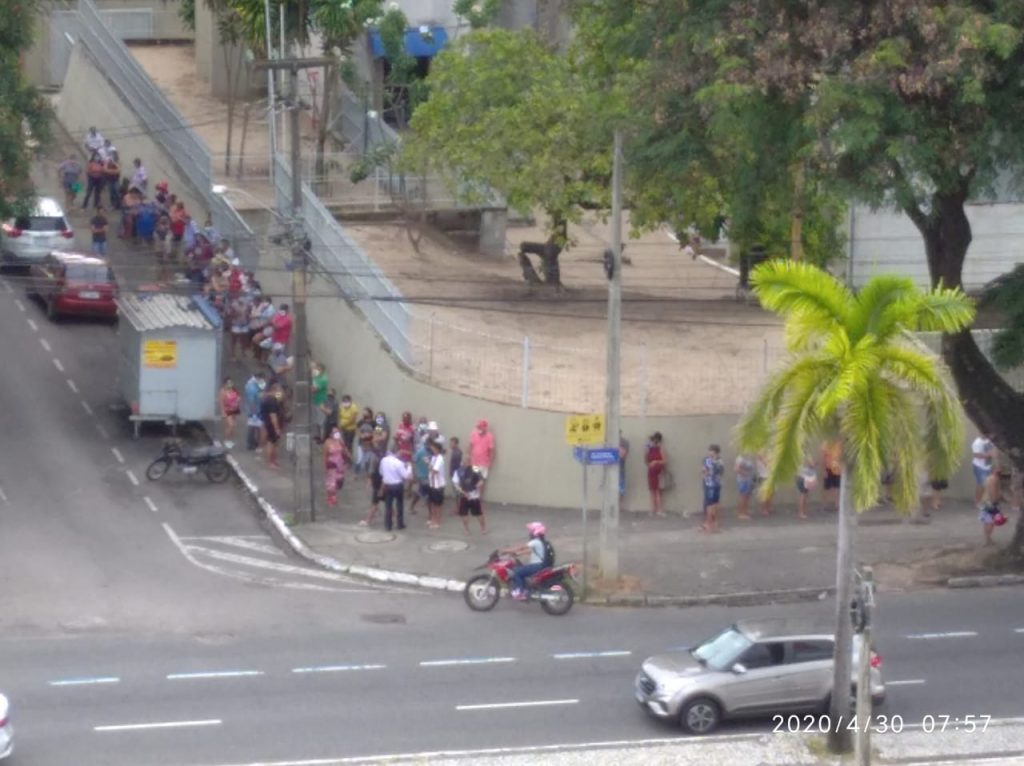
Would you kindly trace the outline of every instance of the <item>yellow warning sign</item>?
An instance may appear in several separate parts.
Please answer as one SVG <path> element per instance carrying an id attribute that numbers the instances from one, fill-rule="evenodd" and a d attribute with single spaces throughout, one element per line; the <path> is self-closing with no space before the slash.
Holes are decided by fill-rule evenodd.
<path id="1" fill-rule="evenodd" d="M 583 415 L 570 415 L 566 417 L 565 426 L 566 443 L 572 446 L 589 446 L 605 444 L 605 429 L 604 416 L 600 414 L 585 414 Z"/>
<path id="2" fill-rule="evenodd" d="M 143 345 L 143 362 L 145 367 L 154 368 L 175 368 L 177 364 L 177 341 L 153 340 L 146 340 Z"/>

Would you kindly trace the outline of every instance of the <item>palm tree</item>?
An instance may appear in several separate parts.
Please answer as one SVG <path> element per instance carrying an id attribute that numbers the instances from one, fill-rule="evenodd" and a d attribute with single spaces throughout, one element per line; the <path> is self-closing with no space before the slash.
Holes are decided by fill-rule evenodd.
<path id="1" fill-rule="evenodd" d="M 849 610 L 853 589 L 853 514 L 876 505 L 884 469 L 892 472 L 891 494 L 896 508 L 907 513 L 918 504 L 918 472 L 923 466 L 930 476 L 950 476 L 958 464 L 964 436 L 960 407 L 945 370 L 934 356 L 916 344 L 910 333 L 917 330 L 953 333 L 967 327 L 974 317 L 973 303 L 958 289 L 919 290 L 909 278 L 889 275 L 874 277 L 857 295 L 827 272 L 805 262 L 775 260 L 755 268 L 750 280 L 762 306 L 784 317 L 789 361 L 769 379 L 738 425 L 738 443 L 744 451 L 768 450 L 771 470 L 761 490 L 765 497 L 797 474 L 806 451 L 821 439 L 838 439 L 842 446 L 842 479 L 839 502 L 836 583 L 836 642 L 830 720 L 849 720 L 849 694 L 839 691 L 851 689 L 852 628 Z M 833 752 L 848 752 L 852 742 L 845 726 L 829 734 L 829 745 Z"/>

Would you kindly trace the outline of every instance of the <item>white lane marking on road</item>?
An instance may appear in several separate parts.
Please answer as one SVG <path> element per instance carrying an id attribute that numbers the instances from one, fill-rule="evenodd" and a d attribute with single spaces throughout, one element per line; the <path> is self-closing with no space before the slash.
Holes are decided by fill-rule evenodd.
<path id="1" fill-rule="evenodd" d="M 64 367 L 58 358 L 54 358 L 53 361 L 54 365 L 58 371 L 62 373 L 66 371 Z"/>
<path id="2" fill-rule="evenodd" d="M 81 404 L 86 413 L 90 416 L 94 416 L 94 411 L 86 400 L 81 400 Z"/>
<path id="3" fill-rule="evenodd" d="M 1015 633 L 1024 634 L 1024 628 L 1018 628 L 1014 629 L 1014 631 Z"/>
<path id="4" fill-rule="evenodd" d="M 25 311 L 25 307 L 23 303 L 19 300 L 15 298 L 15 303 L 19 310 L 23 312 Z"/>
<path id="5" fill-rule="evenodd" d="M 127 471 L 126 469 L 126 474 L 130 481 L 134 486 L 139 486 L 139 480 L 129 468 Z"/>
<path id="6" fill-rule="evenodd" d="M 322 673 L 372 670 L 385 669 L 387 666 L 383 664 L 366 664 L 364 665 L 345 665 L 323 666 L 317 666 L 297 668 L 293 668 L 291 672 L 297 674 Z"/>
<path id="7" fill-rule="evenodd" d="M 111 450 L 115 458 L 118 462 L 124 464 L 125 460 L 121 452 L 115 447 L 111 447 Z"/>
<path id="8" fill-rule="evenodd" d="M 264 676 L 264 671 L 254 670 L 241 670 L 237 671 L 213 671 L 207 672 L 175 673 L 166 675 L 166 680 L 189 680 L 200 679 L 223 678 Z"/>
<path id="9" fill-rule="evenodd" d="M 9 500 L 4 490 L 0 486 L 0 501 L 1 501 L 6 504 L 9 504 Z"/>
<path id="10" fill-rule="evenodd" d="M 561 660 L 570 659 L 593 658 L 620 657 L 631 656 L 632 652 L 628 650 L 613 650 L 609 651 L 585 652 L 562 653 L 551 655 L 555 659 Z"/>
<path id="11" fill-rule="evenodd" d="M 40 343 L 46 352 L 51 352 L 52 348 L 49 343 L 45 338 L 40 338 Z"/>
<path id="12" fill-rule="evenodd" d="M 4 290 L 9 293 L 13 293 L 14 291 L 10 284 L 5 280 L 2 282 Z"/>
<path id="13" fill-rule="evenodd" d="M 143 500 L 147 506 L 152 512 L 157 513 L 158 509 L 156 505 L 152 499 L 148 496 L 144 496 Z"/>
<path id="14" fill-rule="evenodd" d="M 556 700 L 543 700 L 512 702 L 458 705 L 454 708 L 458 711 L 466 711 L 504 709 L 548 706 L 567 705 L 578 704 L 579 699 L 560 699 Z"/>
<path id="15" fill-rule="evenodd" d="M 196 546 L 186 546 L 166 522 L 161 524 L 168 536 L 188 562 L 199 568 L 221 576 L 234 578 L 245 582 L 261 584 L 270 587 L 287 587 L 296 589 L 313 590 L 334 593 L 353 593 L 366 594 L 370 592 L 400 594 L 409 592 L 394 588 L 384 588 L 377 586 L 363 585 L 359 580 L 352 580 L 351 584 L 362 586 L 349 588 L 303 582 L 288 582 L 244 572 L 235 571 L 200 561 L 190 549 Z M 262 562 L 256 559 L 247 559 L 251 562 L 257 562 L 269 568 L 281 567 L 270 562 Z M 339 583 L 348 583 L 349 581 L 342 580 L 339 575 Z"/>
<path id="16" fill-rule="evenodd" d="M 282 551 L 268 542 L 260 543 L 253 540 L 270 541 L 267 536 L 223 536 L 189 537 L 182 536 L 181 540 L 192 540 L 214 542 L 280 557 L 286 557 Z"/>
<path id="17" fill-rule="evenodd" d="M 206 720 L 176 721 L 135 724 L 121 724 L 97 726 L 93 727 L 94 731 L 99 732 L 132 731 L 137 730 L 178 728 L 189 727 L 214 726 L 221 725 L 221 719 L 208 719 Z"/>
<path id="18" fill-rule="evenodd" d="M 336 573 L 323 570 L 307 568 L 274 562 L 193 545 L 182 545 L 193 554 L 199 553 L 204 556 L 217 560 L 283 573 L 340 583 L 351 584 L 364 584 L 359 580 Z M 403 592 L 398 589 L 390 588 L 384 589 L 393 592 Z"/>
<path id="19" fill-rule="evenodd" d="M 27 319 L 27 322 L 30 327 L 33 331 L 34 332 L 38 332 L 38 325 L 35 321 L 31 319 Z"/>
<path id="20" fill-rule="evenodd" d="M 120 678 L 116 677 L 96 677 L 92 678 L 83 678 L 65 679 L 48 682 L 51 687 L 60 687 L 86 685 L 109 684 L 115 684 L 120 682 Z"/>
<path id="21" fill-rule="evenodd" d="M 105 427 L 99 423 L 96 423 L 95 426 L 96 429 L 101 436 L 101 437 L 105 439 L 109 438 L 109 434 Z"/>
<path id="22" fill-rule="evenodd" d="M 886 687 L 897 686 L 922 685 L 926 683 L 926 679 L 907 679 L 903 680 L 890 680 L 885 682 Z"/>
<path id="23" fill-rule="evenodd" d="M 475 658 L 453 659 L 422 661 L 418 663 L 422 667 L 457 666 L 464 665 L 497 664 L 511 663 L 516 662 L 516 657 L 490 657 L 486 658 Z"/>
<path id="24" fill-rule="evenodd" d="M 927 640 L 949 638 L 956 638 L 975 637 L 979 634 L 974 631 L 951 631 L 949 632 L 925 633 L 907 635 L 906 638 L 914 640 Z"/>
<path id="25" fill-rule="evenodd" d="M 74 393 L 78 394 L 79 390 L 73 379 L 67 378 L 66 382 L 70 390 Z"/>

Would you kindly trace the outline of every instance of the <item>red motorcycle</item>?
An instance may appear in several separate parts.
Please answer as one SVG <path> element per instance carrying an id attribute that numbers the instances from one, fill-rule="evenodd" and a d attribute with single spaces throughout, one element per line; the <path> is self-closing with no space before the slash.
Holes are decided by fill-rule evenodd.
<path id="1" fill-rule="evenodd" d="M 469 579 L 464 588 L 464 599 L 471 610 L 483 612 L 493 609 L 503 593 L 509 594 L 512 571 L 522 564 L 515 556 L 495 550 L 490 556 L 487 563 L 476 569 L 489 569 L 488 573 L 477 575 Z M 574 593 L 565 580 L 576 575 L 576 563 L 544 568 L 525 580 L 527 595 L 525 601 L 538 601 L 547 614 L 558 616 L 568 613 L 574 602 Z"/>

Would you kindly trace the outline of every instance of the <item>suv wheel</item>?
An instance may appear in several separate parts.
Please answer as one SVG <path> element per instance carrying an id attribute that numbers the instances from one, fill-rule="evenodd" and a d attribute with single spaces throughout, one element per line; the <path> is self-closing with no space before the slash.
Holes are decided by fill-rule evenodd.
<path id="1" fill-rule="evenodd" d="M 721 719 L 721 710 L 719 704 L 709 697 L 697 697 L 685 703 L 680 714 L 680 722 L 683 728 L 693 734 L 701 735 L 709 733 L 716 728 Z"/>

